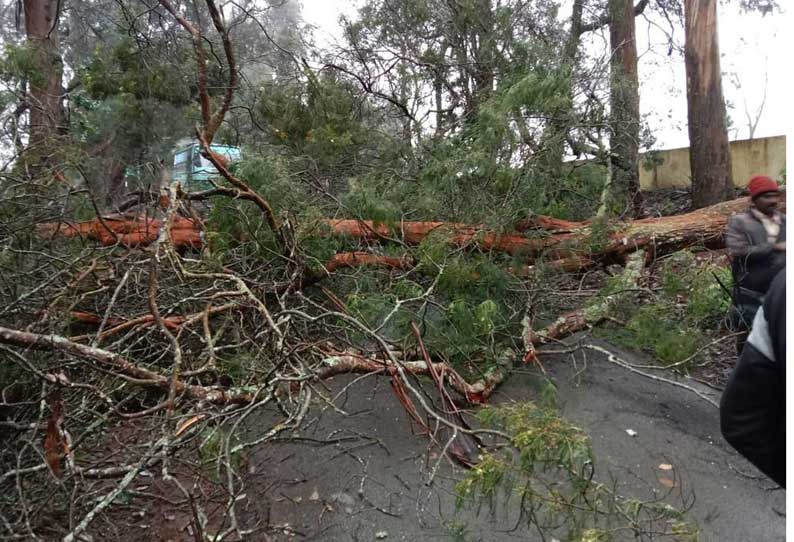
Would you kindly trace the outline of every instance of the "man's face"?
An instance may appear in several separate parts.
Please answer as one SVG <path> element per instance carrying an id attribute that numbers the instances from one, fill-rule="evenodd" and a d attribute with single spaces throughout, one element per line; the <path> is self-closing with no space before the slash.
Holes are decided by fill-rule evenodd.
<path id="1" fill-rule="evenodd" d="M 777 207 L 779 199 L 779 192 L 766 192 L 754 198 L 753 202 L 756 208 L 762 213 L 769 216 L 772 216 Z"/>

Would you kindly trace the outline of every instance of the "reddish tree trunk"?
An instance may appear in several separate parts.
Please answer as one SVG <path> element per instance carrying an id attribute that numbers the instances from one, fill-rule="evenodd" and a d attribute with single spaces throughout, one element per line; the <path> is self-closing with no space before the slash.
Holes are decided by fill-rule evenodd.
<path id="1" fill-rule="evenodd" d="M 722 90 L 717 28 L 717 0 L 685 0 L 685 59 L 687 83 L 688 120 L 690 144 L 690 157 L 693 197 L 693 208 L 700 208 L 733 198 L 734 188 L 731 171 L 731 160 L 726 121 L 726 113 Z"/>
<path id="2" fill-rule="evenodd" d="M 589 221 L 576 222 L 540 217 L 519 223 L 520 231 L 541 230 L 545 235 L 531 235 L 515 232 L 501 234 L 489 231 L 482 226 L 440 222 L 402 222 L 394 227 L 363 220 L 325 220 L 321 223 L 328 228 L 328 235 L 386 242 L 398 239 L 409 245 L 418 245 L 432 232 L 446 233 L 446 242 L 452 246 L 476 248 L 519 255 L 530 265 L 542 257 L 554 267 L 569 270 L 585 268 L 596 263 L 620 260 L 639 249 L 647 249 L 650 258 L 695 245 L 721 249 L 724 245 L 723 236 L 729 217 L 749 207 L 749 198 L 744 197 L 681 215 L 611 223 L 594 229 Z M 47 223 L 38 225 L 38 234 L 43 237 L 78 237 L 95 240 L 106 246 L 115 245 L 134 247 L 146 246 L 156 240 L 161 226 L 160 220 L 143 217 L 113 218 L 108 217 L 82 223 Z M 404 269 L 413 266 L 412 258 L 379 256 L 358 252 L 339 254 L 326 264 L 329 272 L 339 268 L 373 265 Z M 200 223 L 183 217 L 175 217 L 170 237 L 177 248 L 203 246 Z M 785 211 L 785 191 L 779 208 Z"/>

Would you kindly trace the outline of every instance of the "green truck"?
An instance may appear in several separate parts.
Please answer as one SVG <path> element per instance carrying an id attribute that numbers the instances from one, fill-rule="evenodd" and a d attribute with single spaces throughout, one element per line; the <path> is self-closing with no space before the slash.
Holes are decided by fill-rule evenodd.
<path id="1" fill-rule="evenodd" d="M 219 173 L 212 163 L 201 154 L 201 146 L 195 142 L 187 146 L 180 148 L 175 152 L 172 176 L 173 182 L 180 182 L 185 192 L 197 192 L 214 188 L 209 178 L 218 177 Z M 230 163 L 237 161 L 241 158 L 241 150 L 237 147 L 218 145 L 211 145 L 212 151 L 226 157 Z"/>

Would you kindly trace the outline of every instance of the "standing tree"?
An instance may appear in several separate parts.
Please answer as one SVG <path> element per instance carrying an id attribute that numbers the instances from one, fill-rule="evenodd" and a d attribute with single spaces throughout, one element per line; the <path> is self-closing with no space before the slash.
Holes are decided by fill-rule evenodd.
<path id="1" fill-rule="evenodd" d="M 35 69 L 31 76 L 27 98 L 29 113 L 30 134 L 29 147 L 34 150 L 39 157 L 47 156 L 52 137 L 62 128 L 64 117 L 62 103 L 62 89 L 63 65 L 59 49 L 58 36 L 58 27 L 61 3 L 54 0 L 24 0 L 25 28 L 29 47 L 31 51 Z"/>
<path id="2" fill-rule="evenodd" d="M 693 208 L 699 208 L 729 199 L 734 195 L 734 189 L 731 171 L 731 159 L 726 120 L 726 111 L 722 90 L 717 28 L 717 0 L 685 0 L 685 58 L 687 85 L 688 118 L 693 201 Z"/>
<path id="3" fill-rule="evenodd" d="M 611 182 L 614 196 L 620 204 L 626 204 L 636 216 L 642 213 L 642 201 L 640 192 L 638 160 L 639 148 L 639 89 L 637 66 L 637 51 L 635 35 L 634 6 L 632 0 L 609 0 L 611 61 L 610 66 L 610 109 L 610 126 L 611 130 L 610 147 Z"/>

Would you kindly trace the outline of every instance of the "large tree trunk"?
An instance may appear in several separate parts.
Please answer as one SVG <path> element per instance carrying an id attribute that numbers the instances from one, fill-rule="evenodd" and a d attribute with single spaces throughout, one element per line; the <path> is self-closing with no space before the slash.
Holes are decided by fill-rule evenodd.
<path id="1" fill-rule="evenodd" d="M 703 246 L 714 249 L 724 247 L 724 233 L 729 217 L 749 207 L 749 198 L 744 197 L 682 215 L 638 220 L 608 225 L 566 221 L 543 217 L 517 224 L 516 231 L 502 234 L 487 230 L 484 226 L 441 222 L 402 222 L 392 227 L 363 220 L 326 219 L 320 222 L 317 233 L 385 242 L 397 240 L 409 245 L 418 245 L 432 232 L 445 233 L 447 242 L 453 246 L 508 253 L 521 256 L 528 265 L 542 259 L 557 268 L 570 269 L 583 268 L 594 264 L 621 261 L 636 250 L 645 249 L 650 259 L 691 246 Z M 131 216 L 99 219 L 81 223 L 64 222 L 40 224 L 37 229 L 41 237 L 79 237 L 98 241 L 102 244 L 138 247 L 149 245 L 157 239 L 161 225 L 159 220 Z M 368 257 L 359 252 L 328 261 L 328 272 L 344 267 L 357 267 L 363 265 L 378 265 L 396 268 L 410 266 L 411 258 L 381 257 Z M 171 239 L 176 247 L 202 247 L 201 223 L 176 216 L 172 224 Z M 525 235 L 528 230 L 541 231 L 546 235 Z M 785 210 L 785 191 L 779 208 Z"/>
<path id="2" fill-rule="evenodd" d="M 622 214 L 627 210 L 629 215 L 638 216 L 642 211 L 642 199 L 640 194 L 638 161 L 639 145 L 639 102 L 636 41 L 635 36 L 634 8 L 632 0 L 609 0 L 611 58 L 610 71 L 610 109 L 611 185 L 613 200 L 619 207 L 618 211 Z"/>
<path id="3" fill-rule="evenodd" d="M 726 121 L 726 113 L 722 90 L 717 28 L 717 0 L 685 0 L 685 55 L 690 146 L 690 157 L 693 198 L 693 208 L 699 208 L 733 198 L 734 188 L 731 172 L 731 160 Z"/>
<path id="4" fill-rule="evenodd" d="M 63 127 L 64 116 L 62 102 L 62 87 L 63 65 L 58 46 L 58 27 L 59 10 L 62 3 L 57 0 L 24 0 L 25 25 L 28 45 L 33 52 L 36 65 L 36 71 L 30 82 L 27 98 L 30 118 L 30 132 L 29 147 L 40 160 L 46 160 L 54 144 L 53 138 Z"/>

